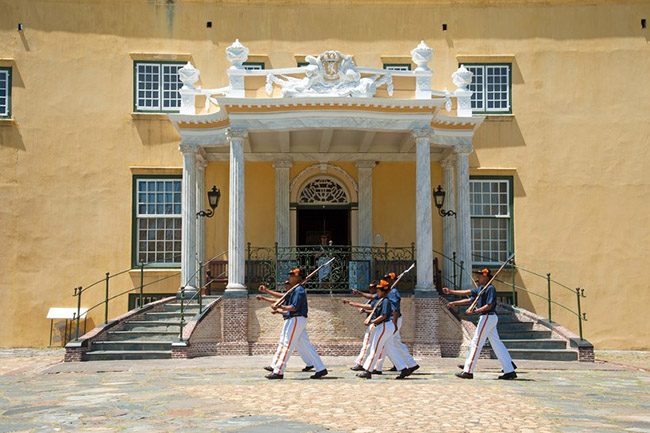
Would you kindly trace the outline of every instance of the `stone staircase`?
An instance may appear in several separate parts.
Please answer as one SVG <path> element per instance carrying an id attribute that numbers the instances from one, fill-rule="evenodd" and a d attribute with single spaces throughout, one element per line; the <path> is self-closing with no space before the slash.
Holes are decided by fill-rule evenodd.
<path id="1" fill-rule="evenodd" d="M 499 307 L 497 328 L 500 337 L 513 359 L 565 361 L 576 361 L 578 357 L 578 352 L 567 347 L 568 343 L 565 339 L 552 338 L 552 331 L 532 321 L 521 319 L 511 311 Z M 462 306 L 454 312 L 460 319 L 471 321 L 476 325 L 479 319 L 478 315 L 464 315 L 467 306 Z M 492 358 L 496 358 L 494 351 L 490 348 L 489 341 L 485 344 L 490 350 Z"/>
<path id="2" fill-rule="evenodd" d="M 126 319 L 119 330 L 108 330 L 106 339 L 102 341 L 93 341 L 89 350 L 83 356 L 83 361 L 108 360 L 161 359 L 171 359 L 172 343 L 178 340 L 180 331 L 181 307 L 180 301 L 173 302 L 164 304 L 164 311 L 158 312 L 147 312 L 138 320 L 132 320 Z M 195 301 L 184 304 L 184 311 L 185 323 L 199 312 L 199 304 Z M 214 298 L 203 297 L 203 306 L 209 304 Z"/>

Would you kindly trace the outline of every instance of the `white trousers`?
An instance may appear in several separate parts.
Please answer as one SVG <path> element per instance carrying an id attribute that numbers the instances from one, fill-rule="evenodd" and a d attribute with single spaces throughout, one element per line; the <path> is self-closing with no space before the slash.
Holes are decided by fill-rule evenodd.
<path id="1" fill-rule="evenodd" d="M 281 342 L 282 347 L 274 367 L 274 373 L 280 374 L 284 374 L 287 364 L 294 350 L 302 351 L 311 362 L 317 372 L 325 369 L 325 367 L 316 351 L 310 342 L 306 332 L 307 318 L 299 316 L 287 319 L 282 333 Z"/>
<path id="2" fill-rule="evenodd" d="M 363 343 L 360 352 L 355 361 L 357 365 L 362 365 L 362 364 L 366 357 L 369 352 L 370 338 L 370 334 L 375 325 L 369 325 L 366 329 L 364 336 Z"/>
<path id="3" fill-rule="evenodd" d="M 270 365 L 273 369 L 278 364 L 279 358 L 282 351 L 283 345 L 283 337 L 286 333 L 286 329 L 290 320 L 284 320 L 283 330 L 281 336 L 279 343 Z M 301 359 L 302 359 L 306 366 L 313 366 L 313 361 L 310 357 L 309 353 L 304 350 L 304 345 L 297 345 L 296 349 Z M 311 345 L 311 344 L 305 331 L 304 337 L 307 339 L 305 343 Z"/>
<path id="4" fill-rule="evenodd" d="M 400 316 L 397 321 L 397 330 L 392 339 L 392 343 L 399 358 L 406 364 L 407 368 L 416 367 L 417 363 L 411 355 L 408 350 L 407 346 L 402 342 L 401 338 L 400 331 L 402 324 L 402 317 Z"/>
<path id="5" fill-rule="evenodd" d="M 390 355 L 390 346 L 386 346 L 392 340 L 395 328 L 392 321 L 387 321 L 373 327 L 369 338 L 370 340 L 370 350 L 363 364 L 364 369 L 371 372 L 375 370 L 378 361 L 383 350 L 386 350 L 386 355 Z M 398 365 L 397 369 L 401 369 Z"/>
<path id="6" fill-rule="evenodd" d="M 401 338 L 400 331 L 402 324 L 402 319 L 400 316 L 397 321 L 397 331 L 394 335 L 392 340 L 388 343 L 391 347 L 385 348 L 384 353 L 380 355 L 380 359 L 377 364 L 376 370 L 382 371 L 384 360 L 388 357 L 395 367 L 399 370 L 406 368 L 411 368 L 418 364 L 410 354 L 407 347 L 402 343 Z M 405 367 L 400 368 L 403 364 Z"/>
<path id="7" fill-rule="evenodd" d="M 496 314 L 491 315 L 481 315 L 477 325 L 476 331 L 470 345 L 469 354 L 465 362 L 464 371 L 468 373 L 473 373 L 478 356 L 485 343 L 486 339 L 489 339 L 491 346 L 495 353 L 503 369 L 504 373 L 508 373 L 514 371 L 510 355 L 502 341 L 500 340 L 497 329 L 498 318 Z"/>

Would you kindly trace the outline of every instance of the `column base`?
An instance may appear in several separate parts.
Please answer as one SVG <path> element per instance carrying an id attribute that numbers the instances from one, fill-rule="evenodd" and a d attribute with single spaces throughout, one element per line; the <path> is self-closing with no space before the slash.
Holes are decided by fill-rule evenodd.
<path id="1" fill-rule="evenodd" d="M 184 290 L 184 294 L 183 296 L 184 300 L 188 300 L 197 298 L 198 291 L 197 288 L 187 285 L 189 286 L 185 286 Z M 179 289 L 176 295 L 176 298 L 180 300 L 181 298 L 181 290 Z"/>
<path id="2" fill-rule="evenodd" d="M 414 295 L 416 299 L 421 298 L 438 298 L 439 294 L 438 293 L 433 285 L 427 286 L 418 286 L 416 285 L 414 293 Z"/>
<path id="3" fill-rule="evenodd" d="M 226 290 L 224 292 L 224 298 L 248 298 L 248 291 L 246 286 L 236 283 L 230 283 L 226 286 Z"/>

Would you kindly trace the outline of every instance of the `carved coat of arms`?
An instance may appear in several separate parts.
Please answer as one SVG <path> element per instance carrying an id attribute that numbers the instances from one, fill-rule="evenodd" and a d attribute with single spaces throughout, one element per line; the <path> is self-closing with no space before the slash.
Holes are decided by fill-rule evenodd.
<path id="1" fill-rule="evenodd" d="M 352 56 L 342 54 L 338 51 L 326 51 L 317 57 L 311 56 L 306 56 L 307 65 L 299 69 L 304 70 L 305 77 L 301 79 L 286 75 L 276 76 L 272 73 L 267 74 L 267 93 L 271 95 L 274 83 L 281 87 L 283 97 L 327 96 L 338 97 L 344 96 L 361 97 L 373 97 L 379 85 L 386 84 L 389 92 L 392 96 L 392 78 L 389 72 L 385 72 L 363 77 L 357 69 Z"/>

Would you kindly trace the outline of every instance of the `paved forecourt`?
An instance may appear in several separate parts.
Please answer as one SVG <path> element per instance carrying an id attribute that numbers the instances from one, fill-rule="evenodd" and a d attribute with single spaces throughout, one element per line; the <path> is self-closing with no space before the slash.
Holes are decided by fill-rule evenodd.
<path id="1" fill-rule="evenodd" d="M 650 431 L 650 373 L 636 369 L 625 369 L 616 365 L 561 362 L 519 361 L 518 381 L 497 381 L 499 366 L 495 360 L 480 360 L 474 380 L 461 380 L 453 376 L 460 359 L 418 358 L 421 368 L 405 381 L 394 381 L 396 373 L 386 373 L 368 380 L 359 379 L 347 368 L 353 364 L 353 357 L 324 357 L 330 375 L 321 380 L 308 380 L 310 373 L 302 373 L 299 357 L 293 357 L 283 381 L 267 381 L 262 367 L 270 362 L 267 356 L 243 357 L 212 357 L 188 360 L 108 361 L 63 364 L 61 351 L 0 350 L 0 432 L 18 431 L 171 432 L 349 432 L 437 432 L 496 431 L 505 432 Z"/>

